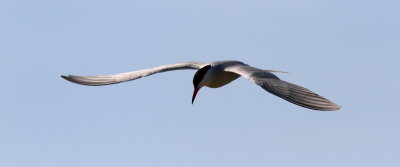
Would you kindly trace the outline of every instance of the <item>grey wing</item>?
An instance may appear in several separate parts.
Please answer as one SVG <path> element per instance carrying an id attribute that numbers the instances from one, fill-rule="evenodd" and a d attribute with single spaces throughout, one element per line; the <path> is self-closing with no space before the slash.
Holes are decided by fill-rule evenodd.
<path id="1" fill-rule="evenodd" d="M 246 65 L 237 65 L 228 67 L 224 70 L 239 74 L 248 79 L 252 81 L 261 87 L 265 90 L 277 96 L 297 105 L 307 108 L 315 110 L 328 111 L 333 111 L 341 109 L 337 104 L 333 103 L 329 100 L 313 92 L 308 89 L 285 81 L 281 80 L 276 76 L 266 70 L 262 70 L 257 68 Z"/>
<path id="2" fill-rule="evenodd" d="M 160 66 L 159 67 L 141 70 L 123 73 L 117 74 L 108 75 L 90 76 L 80 76 L 70 75 L 66 76 L 62 75 L 61 77 L 71 82 L 84 85 L 96 86 L 114 84 L 128 81 L 151 75 L 157 73 L 175 70 L 194 69 L 199 69 L 204 66 L 206 65 L 206 63 L 196 62 L 188 62 L 184 63 L 180 63 Z"/>

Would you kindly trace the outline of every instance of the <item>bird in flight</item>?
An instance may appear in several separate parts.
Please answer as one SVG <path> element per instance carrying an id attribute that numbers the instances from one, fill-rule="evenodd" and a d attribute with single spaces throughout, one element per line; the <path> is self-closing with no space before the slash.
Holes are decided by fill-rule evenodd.
<path id="1" fill-rule="evenodd" d="M 145 77 L 157 73 L 175 70 L 193 69 L 198 71 L 194 75 L 193 80 L 194 90 L 192 98 L 192 102 L 193 104 L 198 91 L 203 87 L 218 88 L 223 86 L 242 76 L 250 80 L 265 90 L 291 103 L 310 109 L 324 111 L 332 111 L 339 110 L 340 106 L 321 96 L 305 88 L 282 80 L 271 72 L 279 72 L 281 71 L 264 70 L 250 66 L 242 62 L 236 61 L 216 61 L 211 63 L 193 62 L 189 62 L 166 65 L 148 69 L 110 75 L 88 76 L 62 75 L 61 77 L 67 80 L 78 84 L 94 86 L 106 85 L 119 83 L 137 79 L 143 77 Z"/>

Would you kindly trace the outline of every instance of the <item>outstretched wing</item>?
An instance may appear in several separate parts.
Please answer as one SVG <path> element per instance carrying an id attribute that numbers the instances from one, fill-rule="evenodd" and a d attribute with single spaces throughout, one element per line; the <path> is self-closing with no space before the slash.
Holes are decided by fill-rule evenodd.
<path id="1" fill-rule="evenodd" d="M 206 65 L 206 63 L 196 62 L 188 62 L 184 63 L 180 63 L 160 66 L 159 67 L 141 70 L 123 73 L 117 74 L 108 75 L 92 76 L 78 76 L 70 75 L 66 76 L 62 75 L 61 77 L 67 80 L 78 84 L 94 86 L 106 85 L 119 83 L 137 79 L 139 78 L 148 76 L 157 73 L 175 70 L 194 69 L 199 69 L 204 66 Z"/>
<path id="2" fill-rule="evenodd" d="M 256 84 L 260 86 L 265 90 L 269 92 L 290 102 L 303 107 L 315 110 L 328 111 L 332 111 L 339 110 L 340 106 L 317 94 L 303 87 L 281 80 L 276 76 L 268 71 L 249 66 L 245 64 L 237 64 L 225 68 L 225 71 L 233 72 L 238 74 L 252 81 Z"/>

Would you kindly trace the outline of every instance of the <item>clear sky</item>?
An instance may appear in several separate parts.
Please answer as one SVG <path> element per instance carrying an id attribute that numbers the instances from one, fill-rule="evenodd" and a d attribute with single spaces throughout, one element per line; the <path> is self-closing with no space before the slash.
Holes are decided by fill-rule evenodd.
<path id="1" fill-rule="evenodd" d="M 63 0 L 5 0 L 0 2 L 0 73 L 1 77 L 0 100 L 0 167 L 133 167 L 294 167 L 378 167 L 400 167 L 400 112 L 399 108 L 400 34 L 400 0 L 282 0 L 278 1 L 260 0 L 144 0 L 140 1 L 130 0 Z M 126 83 L 101 87 L 90 87 L 73 84 L 60 78 L 60 74 L 90 75 L 109 74 L 136 70 L 185 61 L 200 61 L 207 62 L 226 59 L 239 60 L 253 66 L 265 69 L 288 71 L 290 74 L 278 74 L 280 78 L 306 87 L 341 105 L 342 109 L 336 112 L 322 112 L 309 110 L 289 103 L 266 92 L 248 80 L 241 78 L 224 87 L 217 89 L 204 88 L 200 91 L 194 104 L 191 104 L 193 70 L 177 71 L 159 74 Z"/>

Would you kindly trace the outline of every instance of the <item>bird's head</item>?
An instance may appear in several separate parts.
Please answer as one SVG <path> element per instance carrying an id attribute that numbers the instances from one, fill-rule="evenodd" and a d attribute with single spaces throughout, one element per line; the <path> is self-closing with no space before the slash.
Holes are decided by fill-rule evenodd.
<path id="1" fill-rule="evenodd" d="M 201 82 L 202 82 L 207 72 L 211 67 L 211 65 L 206 65 L 208 66 L 205 66 L 198 70 L 195 74 L 193 78 L 194 92 L 193 91 L 192 101 L 192 105 L 194 101 L 198 91 L 200 90 L 200 88 L 204 86 Z"/>

